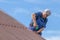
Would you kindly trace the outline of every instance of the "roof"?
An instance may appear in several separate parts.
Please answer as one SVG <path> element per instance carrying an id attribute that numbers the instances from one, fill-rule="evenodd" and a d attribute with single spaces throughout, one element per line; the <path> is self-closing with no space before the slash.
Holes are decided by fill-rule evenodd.
<path id="1" fill-rule="evenodd" d="M 33 32 L 28 30 L 24 25 L 20 23 L 10 16 L 8 15 L 4 12 L 0 10 L 0 40 L 45 40 L 40 36 L 38 35 Z"/>

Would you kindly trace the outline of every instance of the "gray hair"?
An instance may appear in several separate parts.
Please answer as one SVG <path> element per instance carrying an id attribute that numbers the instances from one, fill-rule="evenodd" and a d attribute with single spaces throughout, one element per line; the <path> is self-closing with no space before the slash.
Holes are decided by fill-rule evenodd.
<path id="1" fill-rule="evenodd" d="M 51 15 L 51 11 L 49 9 L 45 9 L 44 11 L 44 13 L 45 11 L 48 16 Z"/>

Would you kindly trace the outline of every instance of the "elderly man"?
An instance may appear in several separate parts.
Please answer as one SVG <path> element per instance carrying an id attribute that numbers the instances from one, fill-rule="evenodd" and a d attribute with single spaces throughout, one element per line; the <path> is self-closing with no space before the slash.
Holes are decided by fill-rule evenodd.
<path id="1" fill-rule="evenodd" d="M 46 24 L 48 20 L 47 17 L 50 16 L 51 12 L 49 9 L 45 9 L 43 12 L 39 12 L 35 13 L 32 14 L 32 22 L 30 24 L 30 29 L 40 35 L 42 35 L 42 31 L 46 28 Z"/>

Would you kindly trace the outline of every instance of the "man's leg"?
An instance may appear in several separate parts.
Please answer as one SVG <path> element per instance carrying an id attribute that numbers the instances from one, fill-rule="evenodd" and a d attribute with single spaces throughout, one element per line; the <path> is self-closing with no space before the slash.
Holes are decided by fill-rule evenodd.
<path id="1" fill-rule="evenodd" d="M 36 31 L 34 27 L 33 26 L 31 27 L 30 25 L 30 30 L 35 31 Z"/>
<path id="2" fill-rule="evenodd" d="M 42 32 L 41 32 L 37 34 L 41 35 L 39 36 L 42 36 Z"/>

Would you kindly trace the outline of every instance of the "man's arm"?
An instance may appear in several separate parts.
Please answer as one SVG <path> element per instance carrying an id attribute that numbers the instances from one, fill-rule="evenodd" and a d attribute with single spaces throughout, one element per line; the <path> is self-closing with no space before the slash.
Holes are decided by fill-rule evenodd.
<path id="1" fill-rule="evenodd" d="M 32 19 L 34 23 L 33 26 L 36 27 L 37 26 L 36 19 L 36 15 L 34 14 L 32 14 Z"/>
<path id="2" fill-rule="evenodd" d="M 44 27 L 43 27 L 36 32 L 39 33 L 43 31 L 44 29 Z"/>

